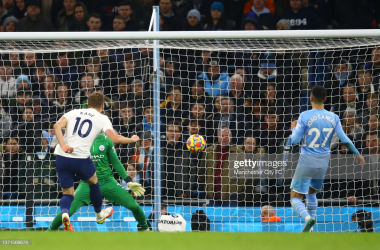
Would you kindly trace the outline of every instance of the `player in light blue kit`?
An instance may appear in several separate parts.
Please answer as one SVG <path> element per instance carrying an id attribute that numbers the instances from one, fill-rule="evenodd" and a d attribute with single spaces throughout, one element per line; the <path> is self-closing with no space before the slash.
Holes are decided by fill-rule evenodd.
<path id="1" fill-rule="evenodd" d="M 330 146 L 332 137 L 335 132 L 346 147 L 356 155 L 356 159 L 363 168 L 365 161 L 360 154 L 351 141 L 346 135 L 342 129 L 339 117 L 335 114 L 324 109 L 324 102 L 326 98 L 326 91 L 324 87 L 316 85 L 311 90 L 311 104 L 313 109 L 302 113 L 296 121 L 292 125 L 293 129 L 291 137 L 292 144 L 298 144 L 304 138 L 305 142 L 301 149 L 301 153 L 298 163 L 291 185 L 291 204 L 296 213 L 305 220 L 305 225 L 302 232 L 310 232 L 315 222 L 316 212 L 318 204 L 317 202 L 316 193 L 322 190 L 325 175 L 328 168 L 330 157 Z M 306 208 L 302 201 L 305 194 L 307 201 Z"/>

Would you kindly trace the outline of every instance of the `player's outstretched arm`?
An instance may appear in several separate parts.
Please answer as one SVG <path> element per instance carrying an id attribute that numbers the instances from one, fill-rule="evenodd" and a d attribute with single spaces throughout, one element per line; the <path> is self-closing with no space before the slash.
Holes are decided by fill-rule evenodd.
<path id="1" fill-rule="evenodd" d="M 135 135 L 134 135 L 130 138 L 125 137 L 117 134 L 113 129 L 107 129 L 105 132 L 106 135 L 110 138 L 113 143 L 122 144 L 134 143 L 138 141 L 139 141 L 139 136 Z"/>
<path id="2" fill-rule="evenodd" d="M 67 123 L 67 119 L 63 116 L 62 116 L 57 123 L 55 123 L 53 127 L 58 141 L 62 149 L 65 153 L 71 153 L 73 152 L 73 148 L 66 145 L 64 141 L 63 136 L 62 129 L 66 127 Z"/>
<path id="3" fill-rule="evenodd" d="M 365 160 L 364 158 L 356 148 L 352 142 L 347 136 L 344 132 L 341 126 L 340 122 L 339 122 L 336 128 L 336 131 L 335 131 L 338 137 L 347 149 L 348 149 L 355 154 L 356 158 L 356 160 L 360 165 L 362 168 L 365 164 Z"/>
<path id="4" fill-rule="evenodd" d="M 131 177 L 129 177 L 118 157 L 114 147 L 113 146 L 112 142 L 108 139 L 109 144 L 107 152 L 109 160 L 116 171 L 124 180 L 127 184 L 135 196 L 140 197 L 138 196 L 143 196 L 145 192 L 145 189 L 139 183 L 135 183 L 133 182 Z"/>

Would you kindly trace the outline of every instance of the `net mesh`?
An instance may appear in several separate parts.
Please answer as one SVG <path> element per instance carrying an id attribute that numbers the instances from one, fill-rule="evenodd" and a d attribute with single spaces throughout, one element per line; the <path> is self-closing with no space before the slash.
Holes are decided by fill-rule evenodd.
<path id="1" fill-rule="evenodd" d="M 137 199 L 147 216 L 151 213 L 154 197 L 154 154 L 161 154 L 161 186 L 162 200 L 169 214 L 181 214 L 186 222 L 186 231 L 196 227 L 197 210 L 203 210 L 210 221 L 210 231 L 301 231 L 304 223 L 293 211 L 290 205 L 290 184 L 300 146 L 289 144 L 292 121 L 296 120 L 301 112 L 311 109 L 309 90 L 313 85 L 322 85 L 328 90 L 325 108 L 339 115 L 344 130 L 362 153 L 367 155 L 369 164 L 363 169 L 353 168 L 352 158 L 335 134 L 332 139 L 331 150 L 339 162 L 331 167 L 331 174 L 325 178 L 323 190 L 318 194 L 319 204 L 315 231 L 332 232 L 355 231 L 358 225 L 351 220 L 351 214 L 360 209 L 372 212 L 373 228 L 377 229 L 376 223 L 378 219 L 377 136 L 370 131 L 378 131 L 378 89 L 380 80 L 380 38 L 363 38 L 359 39 L 278 39 L 222 40 L 160 40 L 160 58 L 161 148 L 159 153 L 153 150 L 153 102 L 153 42 L 145 40 L 107 41 L 0 41 L 1 128 L 0 137 L 2 141 L 0 179 L 1 210 L 0 227 L 15 229 L 32 228 L 45 229 L 59 211 L 60 191 L 53 152 L 57 142 L 52 126 L 64 113 L 76 108 L 87 108 L 87 97 L 96 90 L 106 95 L 104 112 L 111 120 L 115 130 L 126 138 L 136 134 L 143 140 L 135 144 L 115 145 L 119 158 L 130 175 L 146 189 L 145 197 Z M 115 213 L 103 226 L 96 226 L 92 208 L 83 201 L 83 205 L 71 219 L 77 231 L 100 230 L 108 231 L 137 230 L 137 224 L 131 211 L 105 198 L 105 203 L 113 203 Z M 242 154 L 253 160 L 288 162 L 288 167 L 271 175 L 267 165 L 260 163 L 256 165 L 257 172 L 249 176 L 235 174 L 236 162 Z M 192 155 L 186 147 L 186 140 L 193 134 L 202 135 L 206 141 L 206 151 Z M 127 185 L 114 170 L 115 178 L 126 190 Z"/>

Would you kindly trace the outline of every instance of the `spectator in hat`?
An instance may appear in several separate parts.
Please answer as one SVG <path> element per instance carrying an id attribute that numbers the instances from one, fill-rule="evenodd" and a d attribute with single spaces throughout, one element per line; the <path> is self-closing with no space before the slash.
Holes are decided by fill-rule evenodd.
<path id="1" fill-rule="evenodd" d="M 214 97 L 221 94 L 228 94 L 230 91 L 230 77 L 224 72 L 220 72 L 220 67 L 218 61 L 214 60 L 212 60 L 209 65 L 208 70 L 207 72 L 204 72 L 196 78 L 201 79 L 205 80 L 205 92 Z"/>
<path id="2" fill-rule="evenodd" d="M 16 80 L 15 84 L 16 90 L 16 91 L 21 90 L 31 90 L 31 84 L 29 79 L 28 76 L 24 75 L 20 75 Z"/>
<path id="3" fill-rule="evenodd" d="M 180 18 L 177 13 L 173 10 L 173 0 L 161 0 L 159 1 L 160 13 L 160 17 L 162 18 L 163 24 L 162 30 L 169 31 L 177 31 L 182 29 L 181 25 L 182 23 Z"/>
<path id="4" fill-rule="evenodd" d="M 223 3 L 217 1 L 212 3 L 210 10 L 210 14 L 206 16 L 205 24 L 203 29 L 206 30 L 231 30 L 234 28 L 233 27 L 232 23 L 225 18 L 224 11 L 225 11 Z"/>
<path id="5" fill-rule="evenodd" d="M 68 23 L 68 30 L 71 31 L 77 31 L 75 32 L 83 31 L 87 31 L 88 29 L 87 25 L 88 15 L 87 9 L 85 5 L 81 3 L 77 3 L 74 7 L 74 19 L 72 22 Z"/>
<path id="6" fill-rule="evenodd" d="M 185 25 L 184 26 L 184 31 L 198 31 L 203 30 L 203 26 L 201 22 L 201 16 L 200 12 L 196 9 L 193 9 L 189 11 L 187 15 L 187 21 Z"/>
<path id="7" fill-rule="evenodd" d="M 257 22 L 258 25 L 262 26 L 264 30 L 275 30 L 276 28 L 276 18 L 274 14 L 270 13 L 269 9 L 265 7 L 266 1 L 267 0 L 253 0 L 253 5 L 251 11 L 247 14 L 243 16 L 243 26 L 247 17 L 252 19 Z"/>
<path id="8" fill-rule="evenodd" d="M 261 30 L 264 28 L 261 26 L 256 22 L 254 18 L 248 16 L 248 18 L 247 16 L 244 22 L 244 30 Z"/>
<path id="9" fill-rule="evenodd" d="M 290 8 L 286 11 L 282 15 L 281 19 L 285 19 L 289 21 L 291 25 L 291 30 L 304 30 L 325 29 L 326 25 L 320 17 L 311 9 L 303 6 L 303 0 L 290 0 Z"/>
<path id="10" fill-rule="evenodd" d="M 57 22 L 58 28 L 57 26 L 58 31 L 69 31 L 69 26 L 73 21 L 74 23 L 75 16 L 74 9 L 77 2 L 76 0 L 64 0 L 63 3 L 64 7 L 65 8 L 58 12 Z"/>
<path id="11" fill-rule="evenodd" d="M 2 28 L 3 32 L 14 32 L 16 31 L 18 19 L 17 18 L 13 16 L 10 16 L 4 19 L 3 24 Z"/>
<path id="12" fill-rule="evenodd" d="M 41 10 L 41 2 L 38 0 L 29 0 L 27 7 L 27 16 L 23 18 L 17 22 L 17 31 L 20 32 L 42 32 L 53 31 L 53 27 L 50 21 L 46 20 L 41 14 L 40 16 Z"/>
<path id="13" fill-rule="evenodd" d="M 274 83 L 276 87 L 276 94 L 277 94 L 276 98 L 286 99 L 290 99 L 292 95 L 292 86 L 293 88 L 292 82 L 287 82 L 289 83 L 284 82 L 284 76 L 279 74 L 276 66 L 274 58 L 264 58 L 264 60 L 260 60 L 259 69 L 256 74 L 253 75 L 252 80 L 251 93 L 252 91 L 252 97 L 257 100 L 260 100 L 260 95 L 268 90 L 268 86 L 270 83 Z"/>
<path id="14" fill-rule="evenodd" d="M 276 26 L 277 30 L 289 30 L 291 29 L 291 25 L 289 21 L 285 19 L 282 19 L 278 21 Z"/>

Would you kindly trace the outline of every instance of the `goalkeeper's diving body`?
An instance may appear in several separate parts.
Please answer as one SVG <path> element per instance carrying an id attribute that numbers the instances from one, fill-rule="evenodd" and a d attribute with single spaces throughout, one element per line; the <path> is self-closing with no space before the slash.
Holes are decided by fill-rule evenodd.
<path id="1" fill-rule="evenodd" d="M 88 109 L 76 109 L 64 114 L 54 125 L 55 134 L 59 143 L 56 148 L 54 154 L 57 155 L 56 162 L 57 173 L 63 196 L 60 201 L 60 206 L 62 214 L 62 220 L 65 230 L 69 230 L 71 226 L 69 215 L 70 208 L 74 198 L 74 179 L 75 175 L 85 182 L 89 185 L 89 197 L 94 207 L 97 223 L 102 224 L 113 212 L 112 206 L 102 210 L 102 195 L 96 174 L 96 167 L 90 157 L 91 156 L 90 149 L 93 143 L 102 131 L 107 135 L 112 142 L 123 144 L 138 142 L 139 136 L 135 135 L 129 138 L 116 134 L 108 117 L 101 113 L 104 106 L 104 96 L 100 93 L 95 92 L 90 95 L 88 99 Z M 62 131 L 65 127 L 65 133 L 64 137 Z"/>
<path id="2" fill-rule="evenodd" d="M 137 196 L 143 195 L 145 191 L 140 184 L 132 182 L 132 180 L 128 175 L 122 164 L 119 160 L 112 142 L 109 138 L 102 134 L 100 134 L 91 147 L 91 157 L 96 167 L 96 173 L 98 178 L 101 191 L 104 197 L 111 202 L 114 202 L 125 207 L 131 211 L 143 230 L 148 230 L 148 226 L 145 214 L 141 208 L 127 190 L 123 189 L 119 183 L 115 179 L 109 164 L 111 163 L 116 172 L 125 180 L 133 193 Z M 89 186 L 86 182 L 81 181 L 75 192 L 75 195 L 68 215 L 71 216 L 81 207 L 90 204 Z M 49 230 L 57 230 L 62 225 L 61 214 L 60 212 L 54 219 L 49 228 Z M 73 231 L 71 224 L 69 230 Z"/>
<path id="3" fill-rule="evenodd" d="M 363 168 L 365 161 L 350 139 L 346 135 L 342 129 L 339 117 L 335 114 L 324 109 L 324 102 L 326 98 L 326 91 L 324 87 L 316 85 L 311 90 L 311 99 L 312 110 L 306 111 L 300 114 L 298 121 L 294 121 L 292 133 L 291 138 L 292 144 L 298 144 L 304 137 L 305 143 L 302 147 L 300 156 L 291 185 L 291 204 L 296 213 L 306 222 L 302 232 L 310 232 L 316 221 L 315 219 L 318 204 L 316 196 L 316 193 L 322 190 L 324 178 L 328 168 L 330 157 L 330 145 L 334 131 L 345 146 L 356 155 L 356 159 Z M 302 201 L 305 194 L 307 202 L 306 207 Z"/>

